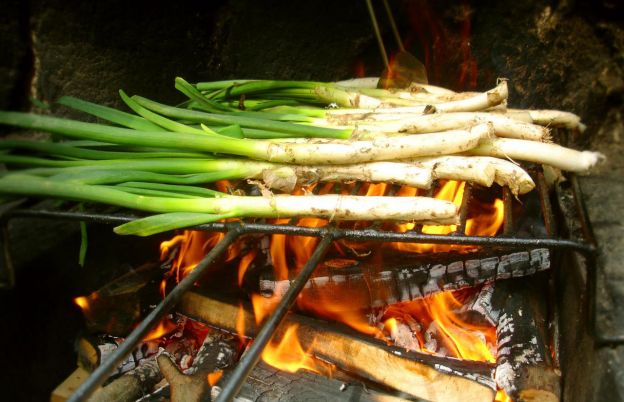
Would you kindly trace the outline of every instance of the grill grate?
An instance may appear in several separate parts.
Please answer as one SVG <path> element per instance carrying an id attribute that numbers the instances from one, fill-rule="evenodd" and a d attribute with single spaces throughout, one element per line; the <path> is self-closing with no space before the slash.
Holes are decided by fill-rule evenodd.
<path id="1" fill-rule="evenodd" d="M 259 360 L 264 348 L 304 287 L 334 240 L 345 239 L 354 241 L 395 242 L 484 246 L 516 250 L 538 247 L 559 250 L 565 249 L 580 252 L 590 261 L 595 261 L 595 244 L 576 177 L 571 176 L 572 185 L 579 219 L 582 225 L 585 241 L 557 237 L 554 216 L 544 175 L 542 170 L 534 172 L 540 202 L 543 221 L 548 234 L 545 238 L 528 238 L 514 237 L 512 214 L 513 197 L 508 188 L 503 188 L 504 220 L 502 236 L 464 236 L 472 186 L 466 185 L 460 209 L 460 223 L 456 232 L 450 235 L 440 235 L 422 234 L 418 225 L 414 230 L 402 233 L 380 230 L 377 225 L 364 229 L 343 229 L 331 223 L 324 227 L 312 228 L 296 226 L 296 219 L 285 225 L 240 222 L 214 223 L 196 226 L 190 229 L 225 232 L 224 238 L 211 250 L 188 276 L 181 281 L 133 331 L 113 354 L 96 369 L 71 397 L 70 401 L 85 400 L 98 387 L 135 347 L 148 332 L 178 303 L 182 296 L 239 236 L 250 233 L 277 234 L 319 237 L 320 241 L 310 258 L 294 280 L 275 310 L 262 327 L 252 345 L 235 369 L 219 397 L 219 401 L 229 401 L 235 396 L 250 372 Z M 15 208 L 4 213 L 1 217 L 5 228 L 8 220 L 20 217 L 57 219 L 120 225 L 139 217 L 131 215 L 59 210 L 46 210 L 27 208 Z M 596 268 L 591 268 L 590 282 L 595 286 L 595 276 Z M 607 343 L 621 342 L 621 339 L 601 339 Z M 4 277 L 13 278 L 12 272 Z"/>

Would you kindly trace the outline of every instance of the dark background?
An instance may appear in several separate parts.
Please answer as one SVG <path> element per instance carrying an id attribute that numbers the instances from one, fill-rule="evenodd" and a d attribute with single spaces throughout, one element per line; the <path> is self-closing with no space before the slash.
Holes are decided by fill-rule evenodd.
<path id="1" fill-rule="evenodd" d="M 363 1 L 266 1 L 121 1 L 89 2 L 73 0 L 24 1 L 4 0 L 0 14 L 0 108 L 69 115 L 53 103 L 60 95 L 72 95 L 109 105 L 120 106 L 117 89 L 169 102 L 182 100 L 173 87 L 174 76 L 181 76 L 190 81 L 235 78 L 257 78 L 334 80 L 350 78 L 363 69 L 366 75 L 378 75 L 383 67 Z M 620 306 L 624 300 L 624 242 L 621 212 L 624 208 L 623 157 L 624 34 L 622 5 L 615 1 L 535 1 L 478 1 L 391 1 L 407 48 L 426 63 L 431 83 L 458 89 L 488 89 L 499 76 L 511 79 L 510 107 L 560 108 L 578 113 L 589 127 L 585 134 L 574 139 L 577 144 L 604 152 L 610 160 L 600 171 L 581 181 L 601 250 L 600 326 L 609 334 L 623 331 L 624 315 Z M 76 266 L 79 238 L 76 225 L 24 222 L 11 224 L 17 279 L 17 288 L 0 291 L 0 355 L 2 363 L 0 378 L 4 400 L 41 400 L 76 367 L 72 341 L 83 326 L 79 313 L 71 304 L 72 297 L 90 292 L 121 271 L 125 259 L 138 263 L 158 255 L 155 245 L 127 246 L 136 240 L 109 241 L 110 228 L 92 228 L 91 249 L 85 269 Z M 583 326 L 565 336 L 574 347 L 562 360 L 565 372 L 564 395 L 569 400 L 621 400 L 624 394 L 622 347 L 595 349 Z M 395 49 L 381 6 L 376 2 L 386 42 Z M 33 106 L 34 98 L 51 109 Z M 0 128 L 3 134 L 14 134 L 9 128 Z"/>

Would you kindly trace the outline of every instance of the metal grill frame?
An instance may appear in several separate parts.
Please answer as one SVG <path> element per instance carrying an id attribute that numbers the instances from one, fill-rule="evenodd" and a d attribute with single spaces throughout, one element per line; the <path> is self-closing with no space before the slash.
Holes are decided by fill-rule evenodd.
<path id="1" fill-rule="evenodd" d="M 597 270 L 595 266 L 596 246 L 586 209 L 576 176 L 570 175 L 575 203 L 585 242 L 556 237 L 555 220 L 543 171 L 539 169 L 535 175 L 543 220 L 548 236 L 544 238 L 521 238 L 512 236 L 513 231 L 512 210 L 513 198 L 509 188 L 503 187 L 504 219 L 503 236 L 464 236 L 472 185 L 467 183 L 459 211 L 460 223 L 456 232 L 450 235 L 433 235 L 421 233 L 419 226 L 412 231 L 402 233 L 380 230 L 375 227 L 364 229 L 345 229 L 336 227 L 334 223 L 316 228 L 301 227 L 291 223 L 284 225 L 240 222 L 214 223 L 195 226 L 188 229 L 227 233 L 220 242 L 214 246 L 190 274 L 181 281 L 169 293 L 132 332 L 125 340 L 90 376 L 75 392 L 68 401 L 72 402 L 86 400 L 109 376 L 114 369 L 136 346 L 152 328 L 181 300 L 182 296 L 227 249 L 239 236 L 252 233 L 275 234 L 316 237 L 320 240 L 310 258 L 298 274 L 274 311 L 262 326 L 250 348 L 239 362 L 219 396 L 219 401 L 230 401 L 235 397 L 246 378 L 258 362 L 262 352 L 329 248 L 333 241 L 343 239 L 354 241 L 401 242 L 432 244 L 467 245 L 495 247 L 513 250 L 523 250 L 534 247 L 580 252 L 587 259 L 589 272 L 588 279 L 590 295 L 595 295 Z M 139 216 L 72 211 L 42 210 L 14 207 L 0 216 L 0 220 L 4 229 L 11 218 L 44 218 L 118 225 L 132 221 Z M 598 343 L 616 344 L 624 341 L 620 338 L 605 338 L 597 336 Z M 590 306 L 590 322 L 595 330 L 595 306 Z M 13 279 L 13 273 L 9 272 L 8 278 Z"/>

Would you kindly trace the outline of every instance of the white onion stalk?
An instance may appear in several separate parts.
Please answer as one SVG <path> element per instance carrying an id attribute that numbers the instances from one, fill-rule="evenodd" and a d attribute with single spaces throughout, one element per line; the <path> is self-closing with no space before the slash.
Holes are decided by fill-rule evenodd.
<path id="1" fill-rule="evenodd" d="M 373 162 L 353 165 L 326 165 L 312 166 L 284 165 L 262 171 L 262 178 L 267 187 L 291 193 L 296 185 L 308 185 L 318 182 L 347 182 L 358 181 L 392 183 L 426 189 L 430 188 L 433 180 L 431 168 L 418 166 L 410 163 L 392 162 Z"/>
<path id="2" fill-rule="evenodd" d="M 356 89 L 365 88 L 376 88 L 379 81 L 379 77 L 364 77 L 360 78 L 356 78 L 345 80 L 335 82 L 335 84 L 341 87 L 348 88 Z"/>
<path id="3" fill-rule="evenodd" d="M 496 136 L 501 137 L 521 139 L 537 141 L 548 141 L 550 138 L 550 131 L 545 127 L 529 123 L 521 122 L 505 116 L 488 113 L 478 112 L 473 113 L 465 112 L 441 114 L 428 115 L 414 118 L 410 118 L 404 121 L 404 126 L 399 129 L 398 132 L 415 133 L 424 133 L 434 131 L 440 131 L 460 128 L 480 123 L 492 123 Z"/>
<path id="4" fill-rule="evenodd" d="M 432 170 L 433 179 L 464 180 L 462 181 L 474 182 L 483 186 L 490 187 L 494 182 L 502 186 L 507 186 L 514 195 L 524 194 L 532 190 L 535 185 L 530 175 L 519 166 L 506 160 L 492 157 L 462 156 L 451 155 L 447 156 L 420 158 L 408 161 L 409 163 Z"/>
<path id="5" fill-rule="evenodd" d="M 504 114 L 513 119 L 521 121 L 543 125 L 543 126 L 567 128 L 581 132 L 585 131 L 586 127 L 581 121 L 581 118 L 577 115 L 573 113 L 556 110 L 530 110 L 508 109 Z"/>
<path id="6" fill-rule="evenodd" d="M 333 127 L 346 128 L 346 124 L 354 124 L 357 128 L 355 134 L 362 138 L 367 138 L 366 132 L 391 134 L 396 133 L 407 133 L 411 134 L 426 133 L 465 128 L 476 124 L 491 123 L 496 136 L 501 137 L 523 139 L 537 141 L 550 141 L 550 130 L 546 127 L 517 120 L 501 114 L 478 112 L 459 112 L 455 113 L 449 113 L 411 116 L 403 118 L 399 116 L 391 116 L 398 120 L 380 121 L 374 121 L 376 117 L 385 118 L 392 115 L 383 114 L 379 115 L 368 115 L 365 120 L 348 121 L 346 120 L 340 121 L 341 125 Z M 372 119 L 373 123 L 367 123 Z"/>
<path id="7" fill-rule="evenodd" d="M 436 224 L 456 224 L 458 219 L 456 206 L 451 202 L 425 197 L 346 196 L 338 195 L 303 196 L 280 195 L 260 196 L 226 196 L 211 198 L 204 197 L 170 198 L 136 195 L 110 187 L 47 179 L 21 174 L 13 174 L 0 178 L 0 194 L 49 197 L 80 201 L 95 202 L 159 213 L 174 213 L 178 212 L 208 214 L 233 217 L 285 218 L 308 216 L 340 220 L 383 220 L 424 222 Z"/>
<path id="8" fill-rule="evenodd" d="M 328 111 L 327 114 L 328 119 L 334 118 L 339 119 L 341 115 L 347 115 L 356 118 L 364 118 L 371 113 L 379 113 L 400 114 L 409 113 L 414 114 L 433 113 L 456 112 L 466 112 L 483 110 L 500 104 L 506 102 L 508 95 L 508 90 L 507 81 L 503 80 L 494 88 L 484 93 L 478 93 L 468 98 L 435 104 L 411 106 L 404 107 L 376 108 L 367 109 L 362 107 L 361 109 L 339 109 Z"/>
<path id="9" fill-rule="evenodd" d="M 411 83 L 408 88 L 409 91 L 414 92 L 422 92 L 437 95 L 450 95 L 455 94 L 458 92 L 442 87 L 436 86 L 429 84 L 415 83 Z"/>
<path id="10" fill-rule="evenodd" d="M 459 153 L 470 150 L 476 146 L 483 140 L 493 136 L 493 130 L 490 124 L 479 124 L 468 130 L 456 130 L 437 133 L 398 136 L 394 137 L 382 136 L 368 140 L 340 140 L 306 139 L 302 141 L 257 141 L 253 143 L 253 153 L 249 154 L 254 158 L 274 162 L 301 164 L 350 164 L 366 162 L 395 160 L 411 158 L 422 156 L 432 156 Z"/>
<path id="11" fill-rule="evenodd" d="M 579 173 L 587 173 L 599 163 L 605 160 L 605 156 L 599 152 L 587 151 L 579 151 L 551 143 L 547 143 L 513 139 L 507 139 L 497 138 L 486 141 L 477 147 L 468 152 L 473 155 L 492 156 L 500 158 L 508 158 L 514 160 L 520 160 L 549 165 L 562 170 Z"/>

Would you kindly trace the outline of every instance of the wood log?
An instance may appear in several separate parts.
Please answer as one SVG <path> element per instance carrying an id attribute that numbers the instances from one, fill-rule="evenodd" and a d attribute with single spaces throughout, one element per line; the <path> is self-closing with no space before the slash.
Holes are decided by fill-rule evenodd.
<path id="1" fill-rule="evenodd" d="M 344 306 L 350 309 L 378 307 L 405 301 L 410 301 L 448 290 L 456 290 L 498 280 L 532 275 L 536 273 L 550 268 L 550 253 L 548 249 L 540 248 L 525 251 L 496 255 L 468 254 L 450 254 L 454 261 L 448 264 L 449 254 L 442 260 L 435 256 L 423 256 L 412 262 L 385 265 L 382 272 L 378 264 L 353 261 L 351 266 L 334 269 L 326 265 L 319 267 L 319 274 L 308 281 L 302 293 L 302 298 L 313 300 L 325 300 L 331 302 L 333 306 Z M 286 292 L 290 285 L 290 280 L 276 281 L 269 279 L 259 279 L 259 291 L 264 294 L 274 294 L 280 297 Z"/>
<path id="2" fill-rule="evenodd" d="M 90 335 L 80 337 L 76 343 L 76 349 L 78 357 L 78 365 L 91 372 L 97 368 L 101 363 L 104 360 L 114 352 L 123 341 L 123 338 L 116 337 L 109 335 Z M 122 374 L 136 368 L 142 360 L 158 353 L 158 347 L 156 343 L 145 343 L 141 342 L 123 362 L 118 365 L 112 375 Z"/>
<path id="3" fill-rule="evenodd" d="M 561 394 L 561 373 L 552 367 L 550 356 L 545 346 L 546 332 L 544 314 L 540 311 L 540 304 L 535 302 L 539 293 L 532 284 L 523 278 L 512 281 L 497 282 L 493 298 L 493 304 L 500 307 L 501 311 L 497 331 L 497 365 L 495 378 L 499 387 L 505 390 L 512 400 L 521 402 L 536 401 L 559 402 Z"/>
<path id="4" fill-rule="evenodd" d="M 125 402 L 133 402 L 145 394 L 151 392 L 152 388 L 163 378 L 155 358 L 151 358 L 141 361 L 140 365 L 103 387 L 98 389 L 89 400 L 91 402 L 106 402 L 110 401 Z"/>
<path id="5" fill-rule="evenodd" d="M 187 370 L 187 374 L 181 373 L 169 356 L 163 354 L 158 357 L 158 364 L 170 387 L 170 402 L 198 402 L 205 399 L 211 388 L 207 378 L 210 373 L 217 373 L 233 364 L 237 359 L 238 353 L 233 337 L 213 330 L 206 337 L 194 360 L 192 366 Z"/>
<path id="6" fill-rule="evenodd" d="M 141 316 L 141 307 L 153 301 L 141 293 L 147 284 L 163 275 L 158 264 L 152 263 L 147 263 L 117 278 L 89 295 L 81 298 L 83 300 L 81 306 L 89 333 L 104 333 L 116 336 L 126 336 L 132 329 Z M 146 293 L 154 293 L 150 296 L 158 296 L 155 292 L 145 289 Z"/>
<path id="7" fill-rule="evenodd" d="M 445 358 L 407 351 L 387 345 L 383 342 L 341 327 L 299 315 L 290 313 L 276 332 L 275 339 L 281 338 L 290 325 L 297 324 L 297 336 L 303 349 L 323 360 L 331 362 L 341 369 L 413 396 L 433 401 L 493 401 L 495 385 L 491 377 L 491 365 Z M 210 325 L 232 332 L 236 331 L 237 322 L 244 324 L 244 334 L 253 337 L 257 330 L 251 310 L 209 298 L 194 291 L 186 293 L 178 306 L 179 313 L 184 314 Z"/>
<path id="8" fill-rule="evenodd" d="M 268 401 L 295 402 L 306 400 L 322 402 L 344 400 L 362 402 L 408 402 L 404 398 L 369 389 L 358 383 L 348 383 L 325 377 L 309 372 L 303 371 L 293 374 L 281 371 L 261 362 L 253 370 L 233 402 L 255 402 Z M 221 391 L 221 385 L 225 384 L 229 378 L 226 373 L 219 382 L 211 390 L 211 400 L 216 401 Z"/>
<path id="9" fill-rule="evenodd" d="M 90 373 L 83 368 L 79 367 L 71 374 L 60 384 L 55 388 L 51 394 L 50 398 L 50 402 L 64 402 L 71 397 L 71 396 L 82 383 L 88 378 L 89 374 Z"/>

